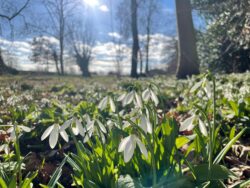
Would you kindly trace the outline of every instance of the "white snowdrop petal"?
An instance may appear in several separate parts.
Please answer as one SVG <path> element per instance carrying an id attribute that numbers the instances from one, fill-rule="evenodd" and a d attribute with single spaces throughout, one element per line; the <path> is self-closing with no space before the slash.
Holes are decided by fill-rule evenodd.
<path id="1" fill-rule="evenodd" d="M 150 91 L 151 90 L 147 89 L 143 91 L 142 96 L 143 100 L 147 102 L 149 100 L 150 96 Z"/>
<path id="2" fill-rule="evenodd" d="M 60 128 L 61 130 L 65 130 L 66 129 L 71 125 L 72 121 L 72 119 L 65 121 L 61 127 Z"/>
<path id="3" fill-rule="evenodd" d="M 94 127 L 94 121 L 91 121 L 87 123 L 86 128 L 87 131 L 92 130 Z"/>
<path id="4" fill-rule="evenodd" d="M 152 134 L 152 124 L 151 124 L 149 119 L 147 118 L 146 118 L 147 132 L 151 134 Z"/>
<path id="5" fill-rule="evenodd" d="M 189 131 L 193 129 L 194 127 L 193 122 L 195 118 L 195 115 L 192 116 L 188 118 L 182 122 L 181 121 L 180 129 L 178 130 L 183 131 L 188 130 Z"/>
<path id="6" fill-rule="evenodd" d="M 127 144 L 130 138 L 130 136 L 127 137 L 121 140 L 121 144 L 120 142 L 118 149 L 118 152 L 120 152 L 124 151 L 125 147 Z"/>
<path id="7" fill-rule="evenodd" d="M 90 137 L 86 134 L 83 141 L 85 143 L 89 141 Z"/>
<path id="8" fill-rule="evenodd" d="M 67 142 L 69 141 L 69 138 L 65 130 L 60 130 L 60 134 L 63 139 Z"/>
<path id="9" fill-rule="evenodd" d="M 134 153 L 135 148 L 136 146 L 135 142 L 132 135 L 131 137 L 130 135 L 130 138 L 125 147 L 124 152 L 124 162 L 126 163 L 130 161 Z"/>
<path id="10" fill-rule="evenodd" d="M 128 121 L 124 121 L 123 124 L 122 128 L 124 129 L 130 126 L 130 123 Z"/>
<path id="11" fill-rule="evenodd" d="M 145 146 L 140 140 L 141 139 L 137 138 L 136 141 L 142 154 L 147 158 L 148 158 L 148 154 L 147 150 Z"/>
<path id="12" fill-rule="evenodd" d="M 104 110 L 106 108 L 108 101 L 108 96 L 107 96 L 103 98 L 99 104 L 98 107 L 100 110 Z"/>
<path id="13" fill-rule="evenodd" d="M 53 124 L 52 126 L 48 127 L 45 131 L 41 137 L 41 139 L 42 141 L 47 138 L 50 134 L 54 126 Z"/>
<path id="14" fill-rule="evenodd" d="M 143 107 L 142 101 L 140 96 L 135 92 L 135 97 L 137 106 L 141 108 Z"/>
<path id="15" fill-rule="evenodd" d="M 83 136 L 84 136 L 86 131 L 84 129 L 81 123 L 78 119 L 75 119 L 76 126 L 78 130 L 78 131 L 82 137 Z"/>
<path id="16" fill-rule="evenodd" d="M 14 129 L 10 134 L 10 140 L 15 140 L 16 139 L 16 135 Z"/>
<path id="17" fill-rule="evenodd" d="M 26 126 L 21 126 L 23 125 L 19 126 L 24 132 L 30 132 L 31 130 L 32 129 Z"/>
<path id="18" fill-rule="evenodd" d="M 59 134 L 59 126 L 58 125 L 54 125 L 50 135 L 49 138 L 49 144 L 52 149 L 56 146 L 58 140 Z"/>
<path id="19" fill-rule="evenodd" d="M 117 100 L 118 101 L 123 101 L 127 94 L 125 93 L 121 95 L 120 95 Z"/>
<path id="20" fill-rule="evenodd" d="M 93 133 L 93 129 L 92 129 L 88 131 L 84 138 L 84 143 L 88 142 L 91 137 Z"/>
<path id="21" fill-rule="evenodd" d="M 158 107 L 159 102 L 158 98 L 155 93 L 151 90 L 150 91 L 151 95 L 151 99 L 152 99 L 156 107 L 157 105 Z"/>
<path id="22" fill-rule="evenodd" d="M 207 131 L 206 126 L 202 120 L 200 118 L 199 120 L 199 126 L 201 133 L 205 136 L 209 135 L 208 134 Z"/>
<path id="23" fill-rule="evenodd" d="M 115 112 L 116 111 L 116 107 L 114 102 L 112 98 L 110 96 L 109 100 L 110 104 L 110 108 L 112 112 Z"/>
<path id="24" fill-rule="evenodd" d="M 10 133 L 14 131 L 14 127 L 13 126 L 11 127 L 7 130 L 7 133 Z"/>
<path id="25" fill-rule="evenodd" d="M 98 126 L 99 124 L 100 129 L 103 133 L 107 133 L 107 131 L 103 124 L 98 120 L 97 119 Z"/>
<path id="26" fill-rule="evenodd" d="M 130 104 L 133 100 L 134 96 L 134 92 L 132 91 L 129 93 L 128 93 L 124 100 L 124 104 L 126 105 Z"/>
<path id="27" fill-rule="evenodd" d="M 212 97 L 212 91 L 211 86 L 209 82 L 210 81 L 207 81 L 204 89 L 209 99 L 210 98 Z"/>
<path id="28" fill-rule="evenodd" d="M 147 132 L 147 121 L 145 115 L 142 115 L 141 117 L 141 121 L 139 125 L 139 127 L 141 127 L 146 134 Z"/>
<path id="29" fill-rule="evenodd" d="M 76 127 L 72 127 L 72 130 L 73 134 L 77 136 L 79 133 L 79 129 Z"/>

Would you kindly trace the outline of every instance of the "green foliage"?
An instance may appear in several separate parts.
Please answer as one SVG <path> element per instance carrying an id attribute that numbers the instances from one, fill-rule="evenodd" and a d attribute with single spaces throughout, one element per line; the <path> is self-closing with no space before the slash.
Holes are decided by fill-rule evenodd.
<path id="1" fill-rule="evenodd" d="M 249 1 L 247 0 L 238 1 L 236 0 L 221 1 L 207 0 L 193 0 L 193 4 L 206 19 L 208 25 L 207 29 L 204 33 L 200 32 L 198 36 L 198 44 L 199 58 L 201 62 L 204 66 L 208 66 L 212 70 L 219 71 L 223 71 L 227 73 L 238 72 L 244 72 L 250 69 L 249 62 L 249 50 L 250 46 L 249 45 L 250 39 L 249 35 L 250 31 L 250 20 L 248 8 L 249 6 Z M 228 8 L 228 7 L 230 7 L 230 12 Z"/>
<path id="2" fill-rule="evenodd" d="M 172 80 L 167 82 L 162 78 L 154 78 L 145 84 L 145 80 L 138 80 L 136 84 L 129 84 L 121 90 L 121 85 L 117 82 L 117 88 L 112 90 L 90 83 L 96 86 L 87 93 L 75 88 L 71 99 L 66 91 L 56 93 L 43 89 L 40 94 L 33 90 L 28 91 L 32 99 L 28 101 L 23 95 L 18 93 L 15 87 L 0 94 L 1 110 L 2 127 L 1 134 L 14 137 L 6 140 L 1 139 L 0 168 L 0 187 L 28 187 L 33 184 L 37 187 L 39 172 L 32 172 L 26 176 L 24 162 L 27 154 L 31 151 L 42 153 L 43 161 L 55 161 L 60 164 L 46 183 L 42 182 L 41 187 L 66 187 L 70 185 L 77 187 L 108 187 L 112 188 L 127 187 L 200 187 L 207 186 L 214 187 L 224 185 L 223 181 L 235 175 L 230 171 L 230 167 L 224 159 L 229 152 L 231 147 L 240 139 L 248 136 L 248 132 L 250 109 L 249 93 L 250 89 L 249 75 L 232 75 L 227 78 L 206 74 L 183 81 L 176 82 Z M 68 169 L 70 182 L 64 182 L 62 176 L 64 169 Z M 13 127 L 15 131 L 11 134 L 9 129 Z M 42 142 L 41 137 L 50 139 Z M 247 183 L 247 181 L 240 183 L 239 187 Z M 49 151 L 49 145 L 53 150 Z M 13 89 L 16 93 L 14 98 Z M 81 92 L 81 97 L 77 94 Z"/>

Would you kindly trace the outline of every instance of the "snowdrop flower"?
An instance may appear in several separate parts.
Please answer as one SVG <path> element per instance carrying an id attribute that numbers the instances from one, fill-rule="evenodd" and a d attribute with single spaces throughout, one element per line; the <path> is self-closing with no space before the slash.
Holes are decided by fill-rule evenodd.
<path id="1" fill-rule="evenodd" d="M 144 115 L 141 116 L 141 121 L 139 125 L 144 131 L 146 133 L 148 133 L 152 134 L 152 126 L 149 120 L 149 118 L 148 118 Z"/>
<path id="2" fill-rule="evenodd" d="M 80 120 L 75 117 L 71 118 L 70 120 L 68 120 L 62 125 L 61 130 L 64 130 L 71 126 L 73 134 L 77 136 L 78 135 L 80 134 L 81 136 L 85 136 L 85 134 L 86 130 L 83 127 L 80 121 Z"/>
<path id="3" fill-rule="evenodd" d="M 113 100 L 110 96 L 107 96 L 103 98 L 100 102 L 98 106 L 98 107 L 100 110 L 104 110 L 106 108 L 109 103 L 110 107 L 110 108 L 112 112 L 115 112 L 116 110 L 115 104 Z"/>
<path id="4" fill-rule="evenodd" d="M 105 127 L 101 121 L 97 119 L 95 122 L 95 120 L 91 120 L 89 116 L 87 114 L 86 119 L 87 124 L 86 127 L 86 133 L 84 137 L 84 142 L 86 142 L 90 139 L 94 132 L 96 132 L 101 138 L 104 144 L 105 141 L 105 137 L 104 134 L 108 133 L 107 132 L 107 131 Z M 95 130 L 97 129 L 101 131 L 99 131 Z M 96 127 L 97 126 L 99 127 Z"/>
<path id="5" fill-rule="evenodd" d="M 200 128 L 201 133 L 205 136 L 207 136 L 208 135 L 206 126 L 204 122 L 199 118 L 196 115 L 192 115 L 192 116 L 188 118 L 179 124 L 182 124 L 180 125 L 180 129 L 178 129 L 182 132 L 183 131 L 189 131 L 193 130 L 194 126 L 195 126 L 194 121 L 198 118 L 199 130 Z"/>
<path id="6" fill-rule="evenodd" d="M 124 159 L 125 163 L 129 162 L 131 159 L 134 153 L 134 151 L 136 147 L 137 144 L 142 154 L 147 158 L 148 158 L 148 153 L 146 148 L 144 144 L 134 135 L 131 135 L 123 139 L 122 140 L 119 146 L 118 151 L 119 152 L 123 152 L 124 154 Z"/>
<path id="7" fill-rule="evenodd" d="M 10 153 L 10 149 L 8 144 L 2 144 L 0 147 L 0 152 L 4 151 L 5 154 L 9 154 Z"/>
<path id="8" fill-rule="evenodd" d="M 49 144 L 52 149 L 56 146 L 59 136 L 59 133 L 63 139 L 67 142 L 69 141 L 68 135 L 67 134 L 65 130 L 65 129 L 60 128 L 59 124 L 54 124 L 52 125 L 46 129 L 41 138 L 42 141 L 46 139 L 49 135 Z"/>
<path id="9" fill-rule="evenodd" d="M 195 125 L 194 126 L 194 121 L 196 117 L 197 116 L 193 115 L 192 116 L 188 118 L 179 124 L 182 124 L 180 125 L 180 129 L 178 130 L 182 131 L 186 131 L 185 130 L 189 131 L 193 130 L 193 129 Z"/>
<path id="10" fill-rule="evenodd" d="M 137 92 L 133 90 L 133 91 L 130 92 L 126 94 L 126 93 L 123 94 L 119 97 L 118 97 L 117 101 L 121 101 L 123 106 L 124 106 L 128 105 L 134 101 L 134 104 L 140 108 L 144 107 L 143 106 L 143 105 L 141 97 Z"/>
<path id="11" fill-rule="evenodd" d="M 158 106 L 159 102 L 158 97 L 156 95 L 151 89 L 147 88 L 147 89 L 143 91 L 142 96 L 143 100 L 146 102 L 150 99 L 154 102 L 155 106 Z"/>
<path id="12" fill-rule="evenodd" d="M 14 125 L 8 125 L 5 127 L 11 127 L 7 130 L 7 134 L 8 133 L 10 134 L 10 138 L 11 140 L 15 140 L 16 138 L 16 133 L 14 127 Z M 15 127 L 17 132 L 23 132 L 21 131 L 26 132 L 30 132 L 31 130 L 30 128 L 22 125 L 18 125 Z"/>

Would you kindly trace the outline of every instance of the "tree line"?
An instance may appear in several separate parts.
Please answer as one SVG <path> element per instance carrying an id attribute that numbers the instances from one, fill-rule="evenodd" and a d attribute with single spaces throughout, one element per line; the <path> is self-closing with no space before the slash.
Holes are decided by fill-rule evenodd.
<path id="1" fill-rule="evenodd" d="M 204 66 L 214 71 L 220 70 L 227 72 L 243 72 L 249 69 L 249 45 L 250 17 L 246 7 L 248 7 L 248 1 L 244 0 L 239 3 L 234 0 L 216 2 L 212 0 L 175 0 L 178 36 L 177 49 L 178 53 L 177 57 L 176 74 L 177 78 L 185 78 L 194 74 L 199 74 L 199 66 Z M 89 65 L 93 57 L 93 47 L 95 43 L 93 26 L 84 14 L 76 16 L 80 11 L 76 9 L 81 1 L 63 0 L 40 0 L 46 13 L 46 21 L 40 25 L 36 23 L 28 23 L 29 27 L 34 31 L 42 33 L 42 35 L 33 38 L 32 44 L 32 54 L 30 59 L 35 62 L 45 64 L 48 70 L 51 63 L 55 65 L 58 74 L 65 75 L 65 57 L 66 45 L 85 78 L 90 76 Z M 115 45 L 116 56 L 114 60 L 117 65 L 118 75 L 121 69 L 121 62 L 123 58 L 122 40 L 132 39 L 131 49 L 131 77 L 138 78 L 143 72 L 149 74 L 150 48 L 151 36 L 154 30 L 154 25 L 156 21 L 155 17 L 159 8 L 159 1 L 155 0 L 121 0 L 115 8 L 113 0 L 108 0 L 110 10 L 111 30 L 119 33 L 120 37 L 113 37 L 112 40 Z M 9 4 L 5 2 L 7 8 L 0 12 L 0 23 L 6 21 L 11 22 L 18 17 L 24 17 L 23 13 L 27 7 L 32 7 L 33 3 L 29 0 L 25 0 L 21 6 L 16 6 L 13 2 Z M 197 10 L 209 27 L 206 31 L 199 31 L 194 29 L 192 10 Z M 0 72 L 6 72 L 17 73 L 15 69 L 6 66 L 0 49 Z M 142 26 L 146 35 L 146 43 L 141 46 L 139 35 Z M 48 36 L 57 39 L 57 43 L 53 43 L 47 38 Z M 233 6 L 232 11 L 227 10 L 227 6 Z M 144 50 L 145 60 L 142 60 L 142 50 Z"/>

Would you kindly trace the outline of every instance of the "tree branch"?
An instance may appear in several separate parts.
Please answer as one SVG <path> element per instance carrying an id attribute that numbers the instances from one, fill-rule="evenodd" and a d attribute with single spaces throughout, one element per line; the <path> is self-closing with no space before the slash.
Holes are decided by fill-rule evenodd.
<path id="1" fill-rule="evenodd" d="M 27 6 L 29 4 L 30 0 L 27 0 L 25 4 L 16 12 L 11 16 L 8 16 L 0 13 L 0 18 L 4 18 L 8 20 L 9 21 L 10 21 L 20 14 Z"/>

